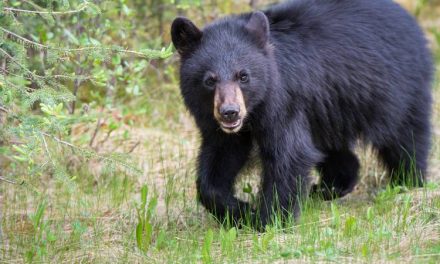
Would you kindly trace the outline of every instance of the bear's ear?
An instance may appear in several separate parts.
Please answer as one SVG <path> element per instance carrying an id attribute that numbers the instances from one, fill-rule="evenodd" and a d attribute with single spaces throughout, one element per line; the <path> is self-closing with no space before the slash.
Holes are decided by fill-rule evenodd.
<path id="1" fill-rule="evenodd" d="M 177 17 L 173 22 L 171 28 L 171 33 L 172 41 L 174 45 L 178 52 L 182 55 L 190 51 L 199 43 L 202 36 L 202 32 L 188 19 L 183 17 Z"/>
<path id="2" fill-rule="evenodd" d="M 269 22 L 266 16 L 263 12 L 259 11 L 257 11 L 252 13 L 250 18 L 245 27 L 248 32 L 255 36 L 256 40 L 258 41 L 257 45 L 262 48 L 264 48 L 268 42 L 270 33 Z"/>

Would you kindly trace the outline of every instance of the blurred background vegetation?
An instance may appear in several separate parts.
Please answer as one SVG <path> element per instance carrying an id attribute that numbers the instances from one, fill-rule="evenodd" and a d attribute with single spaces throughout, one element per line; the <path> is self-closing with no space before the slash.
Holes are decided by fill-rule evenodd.
<path id="1" fill-rule="evenodd" d="M 182 102 L 178 88 L 178 58 L 170 42 L 169 28 L 173 19 L 180 15 L 190 17 L 197 25 L 201 26 L 225 14 L 245 12 L 257 8 L 263 8 L 273 1 L 255 0 L 206 0 L 0 0 L 0 241 L 0 262 L 41 261 L 45 262 L 66 259 L 73 261 L 88 260 L 109 261 L 106 252 L 119 248 L 115 257 L 120 260 L 145 261 L 145 255 L 154 259 L 162 247 L 170 247 L 168 258 L 181 260 L 176 250 L 193 250 L 191 242 L 183 248 L 174 237 L 184 229 L 193 235 L 187 239 L 196 241 L 199 234 L 206 243 L 210 235 L 200 234 L 193 230 L 208 228 L 206 216 L 195 203 L 194 178 L 194 159 L 198 144 L 197 132 Z M 440 60 L 440 0 L 398 0 L 416 16 L 428 34 L 437 64 Z M 439 102 L 438 72 L 435 90 L 434 130 L 435 134 L 431 171 L 435 179 L 439 179 Z M 383 172 L 376 168 L 370 153 L 365 153 L 363 174 L 373 176 L 363 181 L 364 186 L 379 186 L 383 180 Z M 209 262 L 211 257 L 204 248 L 200 254 L 186 256 L 191 259 Z M 158 252 L 146 254 L 153 241 Z M 235 238 L 235 233 L 222 233 L 226 240 Z M 244 195 L 252 191 L 247 182 Z M 139 203 L 139 193 L 143 194 Z"/>

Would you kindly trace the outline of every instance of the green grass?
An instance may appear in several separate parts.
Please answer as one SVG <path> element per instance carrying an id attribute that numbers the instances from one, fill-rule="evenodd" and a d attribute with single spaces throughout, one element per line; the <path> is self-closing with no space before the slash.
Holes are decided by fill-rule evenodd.
<path id="1" fill-rule="evenodd" d="M 168 130 L 165 125 L 154 128 L 130 128 L 130 140 L 120 141 L 125 137 L 123 132 L 114 134 L 102 147 L 109 149 L 116 148 L 121 151 L 129 149 L 137 139 L 143 143 L 130 155 L 144 171 L 143 175 L 132 174 L 122 170 L 109 170 L 95 162 L 90 162 L 87 166 L 73 171 L 75 186 L 72 190 L 55 181 L 52 175 L 45 175 L 23 185 L 11 185 L 2 182 L 0 186 L 1 214 L 1 231 L 0 260 L 6 263 L 23 262 L 59 262 L 63 261 L 100 263 L 117 262 L 177 263 L 208 262 L 218 263 L 267 262 L 289 260 L 297 261 L 394 262 L 438 263 L 440 255 L 440 172 L 439 101 L 435 108 L 435 134 L 430 167 L 430 184 L 425 188 L 413 190 L 387 187 L 384 180 L 384 173 L 370 150 L 360 150 L 363 178 L 357 190 L 346 198 L 330 202 L 310 199 L 305 206 L 300 223 L 284 228 L 271 228 L 262 234 L 246 228 L 238 230 L 219 226 L 196 201 L 195 186 L 195 159 L 198 143 L 197 132 L 194 127 L 185 125 L 189 117 L 185 115 L 180 130 Z M 251 199 L 248 184 L 256 192 L 255 180 L 259 173 L 257 169 L 248 169 L 237 187 L 238 195 L 245 199 Z M 149 227 L 137 232 L 137 227 L 142 223 L 148 222 Z M 143 186 L 148 186 L 148 196 L 141 197 Z M 137 212 L 142 208 L 150 214 L 139 217 Z M 435 94 L 439 99 L 440 90 L 437 86 Z M 41 184 L 45 188 L 33 188 Z"/>
<path id="2" fill-rule="evenodd" d="M 386 176 L 371 150 L 359 149 L 362 179 L 356 191 L 345 198 L 330 202 L 307 200 L 300 221 L 285 228 L 273 227 L 260 234 L 247 228 L 239 229 L 222 227 L 196 202 L 195 183 L 195 159 L 199 142 L 198 134 L 188 113 L 180 114 L 183 108 L 176 85 L 165 85 L 163 101 L 150 99 L 144 110 L 135 109 L 139 114 L 131 126 L 123 125 L 101 144 L 101 150 L 128 152 L 138 143 L 130 155 L 133 161 L 144 173 L 138 174 L 125 170 L 111 168 L 94 160 L 86 163 L 64 152 L 74 184 L 70 187 L 55 180 L 56 175 L 41 175 L 20 185 L 0 181 L 0 263 L 44 262 L 139 263 L 247 263 L 296 262 L 387 262 L 440 263 L 440 86 L 437 80 L 434 90 L 435 102 L 433 118 L 433 144 L 430 161 L 429 184 L 421 189 L 392 188 L 386 185 Z M 255 183 L 259 173 L 258 168 L 248 168 L 236 188 L 240 198 L 251 200 L 258 188 Z M 82 132 L 76 132 L 76 141 L 81 141 Z M 84 129 L 94 130 L 93 125 Z M 126 111 L 133 112 L 130 107 Z"/>
<path id="3" fill-rule="evenodd" d="M 221 227 L 196 204 L 192 192 L 187 195 L 178 194 L 171 199 L 168 211 L 149 205 L 157 194 L 150 193 L 148 199 L 143 199 L 145 208 L 154 210 L 152 216 L 141 219 L 137 216 L 136 209 L 141 207 L 140 191 L 135 187 L 127 197 L 119 195 L 119 190 L 110 183 L 97 193 L 85 194 L 81 192 L 71 196 L 51 196 L 50 200 L 30 200 L 32 196 L 24 190 L 3 198 L 3 205 L 1 259 L 8 263 L 26 261 L 59 262 L 66 260 L 77 262 L 138 262 L 161 263 L 165 261 L 173 263 L 202 262 L 267 262 L 286 259 L 309 261 L 380 261 L 437 263 L 440 257 L 440 185 L 432 183 L 423 189 L 408 191 L 401 188 L 383 188 L 371 196 L 353 195 L 348 198 L 329 202 L 311 200 L 306 203 L 300 223 L 284 228 L 270 228 L 264 233 L 257 233 L 251 230 Z M 137 242 L 138 234 L 135 229 L 141 221 L 149 221 L 151 227 L 149 232 L 141 232 L 143 244 Z"/>

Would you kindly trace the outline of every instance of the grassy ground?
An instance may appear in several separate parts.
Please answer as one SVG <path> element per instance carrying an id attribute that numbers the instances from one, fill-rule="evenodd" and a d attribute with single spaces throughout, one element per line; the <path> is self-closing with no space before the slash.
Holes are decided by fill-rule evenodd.
<path id="1" fill-rule="evenodd" d="M 230 263 L 253 262 L 313 262 L 324 261 L 347 262 L 391 262 L 440 263 L 440 97 L 439 72 L 434 89 L 435 102 L 433 119 L 434 135 L 429 174 L 430 183 L 423 189 L 387 188 L 385 173 L 377 163 L 374 153 L 370 149 L 359 148 L 362 166 L 362 179 L 356 191 L 345 198 L 330 202 L 310 200 L 305 206 L 301 220 L 297 225 L 286 228 L 275 227 L 262 234 L 251 230 L 220 227 L 196 202 L 195 185 L 195 157 L 198 145 L 198 135 L 191 118 L 183 109 L 176 84 L 160 87 L 162 94 L 154 98 L 141 99 L 158 108 L 146 118 L 139 115 L 130 118 L 134 125 L 121 127 L 100 145 L 100 152 L 105 150 L 129 152 L 133 161 L 142 169 L 142 173 L 136 173 L 126 170 L 113 170 L 110 166 L 93 161 L 72 171 L 72 179 L 75 184 L 67 187 L 55 181 L 53 175 L 43 175 L 37 180 L 21 185 L 13 185 L 0 182 L 0 262 L 11 263 L 32 261 L 36 262 L 151 263 L 223 262 Z M 248 200 L 250 195 L 242 191 L 249 183 L 254 187 L 259 168 L 246 170 L 236 189 L 240 196 Z M 79 141 L 85 129 L 91 131 L 92 127 L 75 127 L 74 133 Z M 422 22 L 429 32 L 436 19 L 427 19 Z M 142 203 L 141 193 L 147 189 L 148 193 Z M 68 164 L 81 164 L 79 160 L 71 159 Z M 137 242 L 137 232 L 143 234 L 141 240 Z M 105 133 L 97 141 L 105 139 Z"/>

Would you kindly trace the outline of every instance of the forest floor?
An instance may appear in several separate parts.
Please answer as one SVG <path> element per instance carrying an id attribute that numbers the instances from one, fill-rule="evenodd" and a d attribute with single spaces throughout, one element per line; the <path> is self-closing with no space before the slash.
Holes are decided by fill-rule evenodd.
<path id="1" fill-rule="evenodd" d="M 367 146 L 359 146 L 357 151 L 361 161 L 361 179 L 355 191 L 346 197 L 329 202 L 310 200 L 305 204 L 300 222 L 288 227 L 272 227 L 262 234 L 247 228 L 237 229 L 220 226 L 196 201 L 195 180 L 195 161 L 199 144 L 198 133 L 191 118 L 186 111 L 178 115 L 178 122 L 172 118 L 163 117 L 162 123 L 149 124 L 141 116 L 131 117 L 134 125 L 125 125 L 110 135 L 100 134 L 96 138 L 101 151 L 129 153 L 130 159 L 142 170 L 138 174 L 128 170 L 112 170 L 95 161 L 91 161 L 72 176 L 75 185 L 69 189 L 53 180 L 54 175 L 42 175 L 39 183 L 45 186 L 44 195 L 30 184 L 12 185 L 0 181 L 0 263 L 44 262 L 57 263 L 69 262 L 80 263 L 244 263 L 301 262 L 440 263 L 440 73 L 438 69 L 434 89 L 433 138 L 427 187 L 415 189 L 392 188 L 387 185 L 386 174 L 378 162 L 375 153 Z M 246 169 L 237 185 L 237 196 L 247 200 L 253 199 L 248 188 L 255 194 L 258 190 L 259 168 Z M 136 228 L 140 222 L 151 224 L 151 231 L 146 227 L 139 242 Z M 141 204 L 141 190 L 144 185 L 149 188 L 146 203 Z M 76 127 L 72 134 L 80 136 L 85 130 L 95 129 L 91 127 Z M 138 215 L 138 209 L 143 206 L 152 214 L 144 217 Z M 436 21 L 431 20 L 423 22 L 429 30 Z M 182 102 L 173 101 L 168 104 L 180 104 L 179 110 L 183 109 Z M 169 88 L 178 95 L 178 86 Z M 80 162 L 72 158 L 71 163 Z"/>

